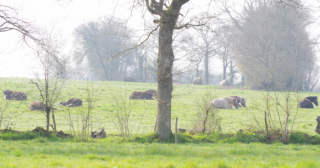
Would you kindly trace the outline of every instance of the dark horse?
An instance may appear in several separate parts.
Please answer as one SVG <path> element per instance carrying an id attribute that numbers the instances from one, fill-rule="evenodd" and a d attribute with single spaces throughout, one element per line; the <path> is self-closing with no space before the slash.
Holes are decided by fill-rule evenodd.
<path id="1" fill-rule="evenodd" d="M 318 105 L 317 96 L 310 96 L 308 97 L 307 97 L 299 102 L 299 104 L 298 104 L 300 108 L 314 108 L 313 103 L 312 105 L 312 101 L 317 107 Z"/>

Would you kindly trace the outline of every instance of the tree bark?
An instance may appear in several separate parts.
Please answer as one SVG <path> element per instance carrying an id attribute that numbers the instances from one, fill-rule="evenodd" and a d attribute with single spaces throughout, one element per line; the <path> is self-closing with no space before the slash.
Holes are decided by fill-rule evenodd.
<path id="1" fill-rule="evenodd" d="M 157 127 L 157 133 L 160 139 L 168 139 L 172 133 L 171 130 L 171 108 L 172 88 L 173 90 L 172 81 L 172 68 L 173 64 L 174 56 L 172 48 L 172 41 L 173 29 L 170 24 L 160 27 L 159 46 L 158 61 L 157 59 L 158 67 L 158 96 L 157 94 L 158 106 Z M 161 20 L 166 20 L 162 18 Z M 161 21 L 164 22 L 166 21 Z"/>
<path id="2" fill-rule="evenodd" d="M 225 49 L 223 57 L 223 80 L 227 79 L 226 78 L 226 74 L 227 62 L 226 56 L 227 58 L 226 53 L 226 49 Z"/>
<path id="3" fill-rule="evenodd" d="M 205 59 L 205 84 L 208 85 L 209 85 L 209 67 L 208 69 L 209 65 L 209 60 L 208 56 L 209 58 L 208 54 L 209 56 L 208 49 L 209 48 L 206 48 Z"/>
<path id="4" fill-rule="evenodd" d="M 174 55 L 172 47 L 172 38 L 175 25 L 177 20 L 180 13 L 180 10 L 183 4 L 189 1 L 187 0 L 172 0 L 172 3 L 166 11 L 162 11 L 160 20 L 159 41 L 158 40 L 159 46 L 159 50 L 157 62 L 158 64 L 157 80 L 158 82 L 158 93 L 157 97 L 158 105 L 158 112 L 156 126 L 156 130 L 158 135 L 160 139 L 169 139 L 172 134 L 171 127 L 171 110 L 172 88 L 173 90 L 172 81 L 172 68 L 174 59 Z"/>
<path id="5" fill-rule="evenodd" d="M 245 84 L 245 78 L 242 74 L 241 81 L 243 87 Z"/>
<path id="6" fill-rule="evenodd" d="M 226 78 L 226 67 L 225 62 L 224 60 L 223 67 L 223 80 L 227 79 Z"/>
<path id="7" fill-rule="evenodd" d="M 57 132 L 56 129 L 56 124 L 55 119 L 54 110 L 55 109 L 51 108 L 52 112 L 51 111 L 52 115 L 53 127 L 55 134 Z"/>
<path id="8" fill-rule="evenodd" d="M 230 66 L 229 64 L 230 68 L 230 85 L 233 86 L 233 82 L 235 81 L 233 81 L 234 77 L 234 74 L 232 61 L 230 61 Z"/>
<path id="9" fill-rule="evenodd" d="M 142 55 L 140 55 L 136 54 L 138 55 L 138 59 L 139 67 L 138 66 L 139 74 L 139 82 L 143 82 L 143 72 L 144 66 L 143 68 L 144 62 L 144 56 Z"/>
<path id="10" fill-rule="evenodd" d="M 47 108 L 47 104 L 45 108 L 46 114 L 47 123 L 46 128 L 47 134 L 49 134 L 50 120 L 50 112 L 51 110 L 48 106 Z"/>

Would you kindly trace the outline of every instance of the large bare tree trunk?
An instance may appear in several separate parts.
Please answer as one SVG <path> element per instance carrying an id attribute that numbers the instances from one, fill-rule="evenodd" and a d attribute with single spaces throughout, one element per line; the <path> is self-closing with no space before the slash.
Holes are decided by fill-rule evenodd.
<path id="1" fill-rule="evenodd" d="M 172 81 L 172 69 L 174 57 L 172 46 L 172 41 L 173 31 L 181 9 L 182 5 L 189 1 L 187 0 L 172 0 L 171 6 L 167 10 L 162 13 L 160 21 L 159 40 L 159 50 L 157 62 L 158 64 L 158 93 L 157 97 L 158 105 L 158 113 L 156 125 L 156 130 L 158 135 L 160 139 L 167 139 L 172 135 L 171 126 L 171 110 L 172 88 L 173 90 Z"/>
<path id="2" fill-rule="evenodd" d="M 159 46 L 159 50 L 157 64 L 158 62 L 158 93 L 157 97 L 158 103 L 158 110 L 157 123 L 156 128 L 160 139 L 168 139 L 172 133 L 171 130 L 171 108 L 172 88 L 173 90 L 172 81 L 172 68 L 173 64 L 174 56 L 172 48 L 172 44 L 173 26 L 169 24 L 164 24 L 160 27 Z M 163 20 L 165 19 L 160 19 Z"/>

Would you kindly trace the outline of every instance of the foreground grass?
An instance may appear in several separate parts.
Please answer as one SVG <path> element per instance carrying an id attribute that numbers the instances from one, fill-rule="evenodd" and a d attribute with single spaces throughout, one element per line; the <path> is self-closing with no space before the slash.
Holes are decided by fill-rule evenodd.
<path id="1" fill-rule="evenodd" d="M 316 145 L 292 145 L 275 144 L 269 145 L 257 143 L 245 144 L 236 143 L 232 144 L 221 143 L 211 144 L 174 144 L 146 143 L 142 144 L 138 143 L 118 143 L 114 140 L 107 139 L 84 143 L 66 142 L 54 142 L 43 139 L 36 139 L 27 141 L 6 141 L 0 140 L 0 167 L 219 167 L 221 168 L 234 167 L 317 167 L 320 163 L 318 154 L 320 151 L 320 146 Z"/>

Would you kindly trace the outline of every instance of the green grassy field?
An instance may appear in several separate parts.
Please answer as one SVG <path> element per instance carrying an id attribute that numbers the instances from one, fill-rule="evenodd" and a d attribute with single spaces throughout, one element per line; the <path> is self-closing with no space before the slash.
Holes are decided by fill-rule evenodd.
<path id="1" fill-rule="evenodd" d="M 293 144 L 285 145 L 281 143 L 266 144 L 262 143 L 253 143 L 249 144 L 225 141 L 214 143 L 195 143 L 173 144 L 151 143 L 141 141 L 121 142 L 118 137 L 109 135 L 119 133 L 114 124 L 116 109 L 113 96 L 125 96 L 127 101 L 132 91 L 144 91 L 150 89 L 156 89 L 157 84 L 145 83 L 103 82 L 93 82 L 93 87 L 98 90 L 96 94 L 96 101 L 93 108 L 94 130 L 105 128 L 107 135 L 107 139 L 93 140 L 83 143 L 70 140 L 53 139 L 42 137 L 30 140 L 0 140 L 0 167 L 218 167 L 222 168 L 233 167 L 318 167 L 319 162 L 320 145 L 309 145 Z M 247 130 L 257 126 L 252 118 L 250 107 L 260 103 L 263 110 L 263 97 L 266 92 L 247 90 L 241 90 L 236 88 L 231 90 L 221 89 L 217 86 L 174 85 L 172 104 L 172 123 L 174 123 L 175 117 L 179 118 L 179 128 L 192 129 L 194 121 L 197 116 L 196 105 L 196 99 L 207 92 L 215 93 L 216 97 L 239 95 L 246 98 L 248 108 L 244 108 L 225 110 L 219 110 L 219 115 L 222 119 L 222 133 L 235 133 L 240 129 Z M 17 114 L 12 120 L 3 122 L 1 130 L 8 122 L 11 129 L 22 131 L 31 130 L 38 126 L 45 127 L 45 116 L 40 112 L 33 112 L 28 109 L 30 103 L 35 100 L 39 100 L 39 94 L 34 85 L 29 83 L 29 79 L 13 78 L 1 78 L 0 83 L 0 90 L 8 89 L 26 92 L 28 96 L 28 101 L 12 101 L 7 112 Z M 156 100 L 133 100 L 135 105 L 130 120 L 130 127 L 131 133 L 141 135 L 153 133 L 157 113 Z M 298 117 L 294 125 L 294 130 L 313 135 L 313 130 L 316 125 L 315 119 L 318 114 L 319 106 L 314 109 L 299 109 Z M 92 84 L 85 81 L 68 81 L 68 85 L 64 89 L 58 102 L 74 97 L 85 100 L 86 94 L 85 89 Z M 57 126 L 58 130 L 69 131 L 69 124 L 66 116 L 67 108 L 59 106 L 59 102 L 55 107 L 62 111 L 56 111 Z M 316 96 L 320 93 L 300 92 L 300 96 L 304 97 L 312 95 Z M 6 102 L 3 98 L 0 102 L 0 107 L 3 109 Z M 77 118 L 77 108 L 73 108 L 72 115 Z M 292 104 L 298 103 L 292 95 Z M 262 115 L 257 118 L 262 121 Z M 84 107 L 88 106 L 84 102 Z"/>
<path id="2" fill-rule="evenodd" d="M 89 83 L 85 81 L 68 81 L 67 85 L 64 89 L 55 107 L 63 111 L 56 111 L 57 126 L 58 130 L 69 131 L 69 126 L 66 114 L 67 108 L 59 106 L 59 102 L 73 97 L 77 97 L 84 100 L 86 96 L 85 90 L 87 86 L 92 84 L 94 88 L 98 90 L 95 95 L 96 101 L 93 109 L 94 129 L 105 128 L 106 132 L 114 134 L 118 133 L 113 120 L 115 119 L 116 109 L 113 96 L 123 96 L 129 101 L 129 95 L 134 91 L 144 91 L 150 89 L 156 89 L 157 85 L 153 83 L 141 83 L 109 82 L 97 82 Z M 236 89 L 231 90 L 221 89 L 217 86 L 180 85 L 174 85 L 172 103 L 172 124 L 177 116 L 179 120 L 178 128 L 192 129 L 194 121 L 197 116 L 196 100 L 203 94 L 207 92 L 214 92 L 217 98 L 225 96 L 238 95 L 246 98 L 247 102 L 247 107 L 257 104 L 263 109 L 264 107 L 262 99 L 265 93 L 261 91 L 244 90 Z M 35 129 L 36 126 L 45 127 L 45 116 L 40 112 L 29 111 L 29 106 L 32 101 L 39 100 L 40 95 L 35 86 L 29 83 L 29 79 L 22 78 L 2 78 L 0 81 L 0 90 L 8 89 L 27 92 L 28 97 L 28 101 L 21 102 L 13 100 L 6 112 L 13 112 L 17 111 L 18 115 L 10 121 L 10 128 L 23 131 Z M 130 127 L 132 134 L 144 134 L 153 132 L 157 113 L 157 100 L 133 100 L 134 107 L 130 119 Z M 240 109 L 219 110 L 219 114 L 222 119 L 222 133 L 234 133 L 240 129 L 245 130 L 256 126 L 250 108 L 239 108 Z M 294 126 L 294 130 L 312 134 L 316 124 L 315 118 L 320 113 L 319 106 L 314 109 L 300 109 L 297 116 Z M 301 92 L 299 96 L 304 97 L 312 95 L 319 96 L 319 93 Z M 0 102 L 0 106 L 4 106 L 6 102 L 3 98 Z M 292 104 L 298 104 L 292 95 Z M 76 117 L 76 112 L 71 113 Z M 74 112 L 78 108 L 72 108 Z M 86 107 L 86 101 L 83 106 Z M 6 122 L 3 122 L 2 128 Z M 263 119 L 261 114 L 260 119 Z"/>
<path id="3" fill-rule="evenodd" d="M 46 140 L 35 139 L 31 141 L 20 141 L 16 142 L 8 141 L 0 141 L 0 167 L 90 167 L 165 167 L 169 168 L 176 167 L 192 168 L 199 167 L 217 167 L 221 168 L 236 167 L 281 167 L 314 168 L 320 164 L 318 153 L 320 152 L 320 146 L 302 145 L 290 145 L 276 144 L 268 145 L 256 143 L 246 144 L 241 144 L 237 143 L 231 144 L 220 143 L 214 144 L 161 144 L 117 143 L 104 140 L 100 140 L 93 142 L 80 143 L 70 142 L 50 142 Z"/>

